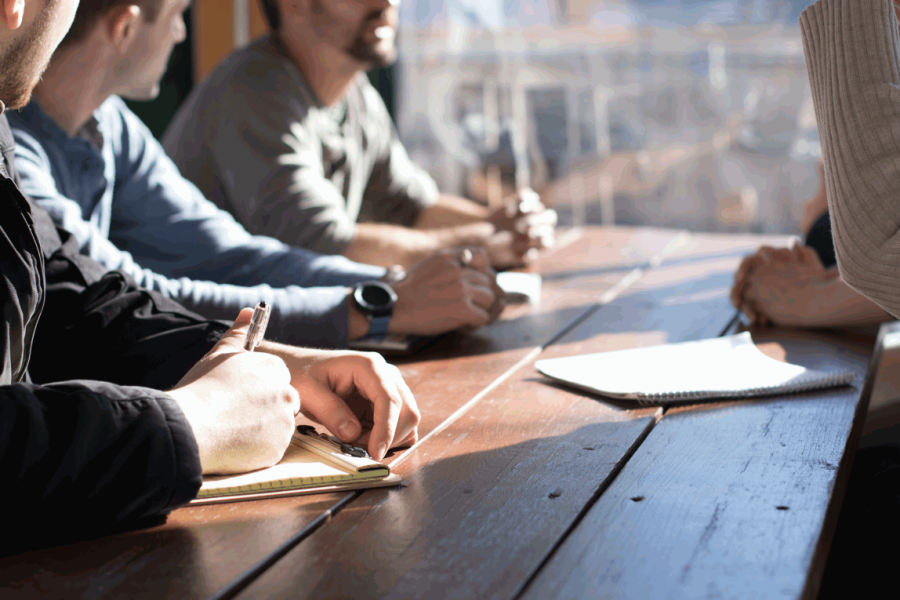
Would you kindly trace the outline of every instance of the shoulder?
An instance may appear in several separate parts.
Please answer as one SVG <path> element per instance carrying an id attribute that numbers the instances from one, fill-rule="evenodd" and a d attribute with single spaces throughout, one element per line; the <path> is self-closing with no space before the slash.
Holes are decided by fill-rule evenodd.
<path id="1" fill-rule="evenodd" d="M 390 117 L 386 106 L 383 99 L 379 93 L 370 82 L 366 74 L 360 73 L 357 78 L 350 96 L 355 97 L 358 111 L 365 117 L 388 124 L 390 123 Z"/>
<path id="2" fill-rule="evenodd" d="M 39 126 L 31 117 L 31 113 L 24 114 L 16 112 L 7 112 L 6 115 L 14 142 L 14 151 L 17 161 L 29 161 L 44 164 L 49 163 L 49 159 L 45 145 L 52 143 L 52 133 L 49 129 Z"/>
<path id="3" fill-rule="evenodd" d="M 7 111 L 4 115 L 17 145 L 23 144 L 27 146 L 39 146 L 43 143 L 48 143 L 52 140 L 54 132 L 51 121 L 42 115 L 34 100 L 33 102 L 19 111 Z"/>
<path id="4" fill-rule="evenodd" d="M 295 70 L 287 58 L 280 54 L 271 38 L 264 37 L 230 55 L 212 71 L 208 77 L 198 85 L 190 100 L 194 114 L 226 112 L 230 117 L 240 116 L 241 112 L 248 110 L 255 112 L 275 109 L 298 98 Z"/>
<path id="5" fill-rule="evenodd" d="M 122 98 L 115 96 L 110 96 L 94 114 L 98 120 L 103 133 L 109 137 L 114 148 L 118 149 L 121 144 L 132 144 L 139 143 L 144 144 L 155 139 L 152 133 L 139 117 L 129 108 Z"/>

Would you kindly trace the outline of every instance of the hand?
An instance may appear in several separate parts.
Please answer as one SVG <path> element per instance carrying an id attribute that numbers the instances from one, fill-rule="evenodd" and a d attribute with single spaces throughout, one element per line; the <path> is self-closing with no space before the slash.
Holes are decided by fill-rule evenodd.
<path id="1" fill-rule="evenodd" d="M 799 244 L 789 249 L 761 248 L 755 255 L 744 260 L 735 277 L 735 284 L 731 293 L 732 303 L 746 313 L 755 326 L 779 325 L 784 326 L 804 326 L 813 320 L 819 287 L 831 278 L 813 249 Z"/>
<path id="2" fill-rule="evenodd" d="M 291 376 L 283 361 L 269 354 L 243 351 L 243 347 L 253 310 L 246 307 L 213 349 L 196 364 L 168 394 L 175 399 L 191 426 L 198 445 L 203 473 L 237 473 L 268 467 L 281 460 L 293 434 L 296 416 L 300 410 L 299 396 L 290 384 Z"/>
<path id="3" fill-rule="evenodd" d="M 554 243 L 554 233 L 558 218 L 555 211 L 547 208 L 541 203 L 537 194 L 529 189 L 523 189 L 516 195 L 506 200 L 504 207 L 494 212 L 488 219 L 498 231 L 490 238 L 487 247 L 490 254 L 492 265 L 498 268 L 506 268 L 522 266 L 535 257 L 540 249 L 551 247 Z"/>
<path id="4" fill-rule="evenodd" d="M 398 298 L 390 325 L 390 333 L 432 335 L 462 328 L 472 327 L 476 328 L 492 323 L 498 318 L 503 306 L 501 301 L 503 293 L 499 287 L 484 250 L 478 248 L 443 250 L 413 267 L 402 280 L 393 286 Z M 472 258 L 466 266 L 459 262 L 464 252 L 469 252 Z"/>
<path id="5" fill-rule="evenodd" d="M 303 412 L 305 416 L 322 424 L 342 441 L 368 445 L 369 454 L 377 460 L 382 460 L 389 448 L 414 444 L 418 439 L 417 428 L 420 416 L 415 400 L 397 368 L 387 363 L 379 354 L 342 351 L 309 350 L 268 343 L 260 348 L 265 352 L 273 352 L 283 359 L 291 374 L 291 384 L 303 400 Z"/>

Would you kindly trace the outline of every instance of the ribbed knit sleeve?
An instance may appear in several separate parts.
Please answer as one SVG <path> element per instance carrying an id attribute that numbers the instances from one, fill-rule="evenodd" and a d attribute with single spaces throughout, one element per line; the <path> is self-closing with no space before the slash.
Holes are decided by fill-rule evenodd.
<path id="1" fill-rule="evenodd" d="M 820 0 L 802 13 L 800 23 L 826 168 L 826 184 L 839 269 L 846 282 L 896 317 L 900 317 L 900 86 L 900 32 L 891 0 Z"/>

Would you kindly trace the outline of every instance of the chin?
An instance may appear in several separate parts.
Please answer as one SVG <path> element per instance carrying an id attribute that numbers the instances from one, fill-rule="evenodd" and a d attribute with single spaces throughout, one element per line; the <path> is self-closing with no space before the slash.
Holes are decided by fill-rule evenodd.
<path id="1" fill-rule="evenodd" d="M 131 90 L 126 94 L 122 94 L 123 97 L 129 100 L 138 101 L 151 101 L 156 99 L 160 93 L 160 85 L 157 83 L 150 88 Z"/>

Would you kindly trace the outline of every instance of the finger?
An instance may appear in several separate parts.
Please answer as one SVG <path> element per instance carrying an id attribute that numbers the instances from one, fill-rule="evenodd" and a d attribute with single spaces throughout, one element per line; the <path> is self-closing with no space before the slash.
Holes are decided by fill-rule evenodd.
<path id="1" fill-rule="evenodd" d="M 303 412 L 309 415 L 324 426 L 341 440 L 347 442 L 355 441 L 359 436 L 362 430 L 359 420 L 343 399 L 318 382 L 310 378 L 304 378 L 302 384 L 297 387 L 297 391 L 303 398 Z"/>
<path id="2" fill-rule="evenodd" d="M 540 212 L 526 214 L 518 220 L 517 225 L 523 223 L 530 227 L 537 226 L 546 226 L 555 227 L 558 222 L 558 215 L 555 210 L 544 210 Z"/>
<path id="3" fill-rule="evenodd" d="M 401 417 L 396 428 L 393 446 L 412 445 L 418 441 L 418 436 L 417 427 L 421 420 L 421 415 L 414 396 L 402 376 L 400 372 L 396 367 L 391 366 L 388 368 L 393 370 L 392 379 L 396 385 L 397 391 L 400 395 L 403 403 L 403 407 L 401 413 Z"/>
<path id="4" fill-rule="evenodd" d="M 530 229 L 524 232 L 516 233 L 512 241 L 512 246 L 515 251 L 524 251 L 531 248 L 538 248 L 542 247 L 542 238 L 546 236 L 553 236 L 553 229 L 543 229 L 537 228 L 535 229 Z"/>
<path id="5" fill-rule="evenodd" d="M 463 307 L 460 312 L 460 317 L 464 320 L 464 324 L 460 327 L 471 326 L 477 328 L 481 327 L 489 323 L 491 315 L 489 311 L 475 304 L 473 300 L 467 297 L 463 302 Z"/>
<path id="6" fill-rule="evenodd" d="M 762 265 L 768 263 L 772 261 L 772 255 L 775 250 L 775 248 L 767 246 L 762 246 L 758 251 L 756 255 L 757 259 L 757 263 Z"/>
<path id="7" fill-rule="evenodd" d="M 496 274 L 494 273 L 487 274 L 476 270 L 467 269 L 461 273 L 460 282 L 464 285 L 480 286 L 486 288 L 491 289 L 496 286 Z"/>
<path id="8" fill-rule="evenodd" d="M 759 315 L 755 308 L 754 304 L 750 301 L 744 301 L 740 306 L 741 311 L 749 318 L 752 323 L 756 323 L 759 318 Z"/>
<path id="9" fill-rule="evenodd" d="M 794 254 L 793 249 L 787 248 L 780 248 L 773 251 L 773 258 L 775 261 L 788 263 L 793 261 L 795 255 Z"/>
<path id="10" fill-rule="evenodd" d="M 797 252 L 799 253 L 800 259 L 806 264 L 820 269 L 824 271 L 824 267 L 818 254 L 814 248 L 807 246 L 799 246 Z"/>
<path id="11" fill-rule="evenodd" d="M 743 298 L 742 299 L 744 286 L 736 282 L 733 286 L 730 292 L 729 297 L 732 304 L 735 308 L 740 308 Z"/>
<path id="12" fill-rule="evenodd" d="M 485 325 L 491 324 L 497 321 L 497 320 L 502 313 L 506 305 L 503 299 L 503 296 L 498 296 L 497 300 L 490 308 L 488 312 L 488 319 Z"/>
<path id="13" fill-rule="evenodd" d="M 371 432 L 360 439 L 365 439 L 371 455 L 377 460 L 381 460 L 386 452 L 396 441 L 406 439 L 417 426 L 420 420 L 420 415 L 413 396 L 397 368 L 387 364 L 381 356 L 376 354 L 357 354 L 348 361 L 341 361 L 340 369 L 332 370 L 332 376 L 350 377 L 349 381 L 337 387 L 341 389 L 351 389 L 370 404 L 372 408 Z"/>
<path id="14" fill-rule="evenodd" d="M 382 460 L 393 442 L 402 410 L 402 398 L 394 391 L 393 395 L 379 381 L 379 389 L 371 393 L 363 393 L 374 403 L 374 424 L 370 436 L 368 446 L 370 455 L 376 460 Z"/>
<path id="15" fill-rule="evenodd" d="M 497 297 L 490 287 L 479 285 L 474 285 L 464 281 L 463 286 L 465 297 L 470 300 L 476 305 L 485 309 L 489 309 L 495 304 Z"/>
<path id="16" fill-rule="evenodd" d="M 468 266 L 469 269 L 483 273 L 492 277 L 494 273 L 490 263 L 490 258 L 487 251 L 482 247 L 472 247 L 474 248 L 469 248 L 472 254 L 472 258 Z"/>
<path id="17" fill-rule="evenodd" d="M 758 260 L 757 256 L 753 255 L 745 258 L 740 265 L 736 273 L 731 296 L 733 304 L 737 307 L 741 305 L 741 297 L 749 279 L 751 274 L 755 267 Z"/>
<path id="18" fill-rule="evenodd" d="M 418 440 L 418 435 L 417 428 L 414 428 L 412 432 L 403 439 L 395 443 L 392 447 L 400 448 L 413 446 Z"/>
<path id="19" fill-rule="evenodd" d="M 216 344 L 206 356 L 213 356 L 224 353 L 243 351 L 244 345 L 253 313 L 253 308 L 243 308 L 231 327 L 227 330 Z"/>

